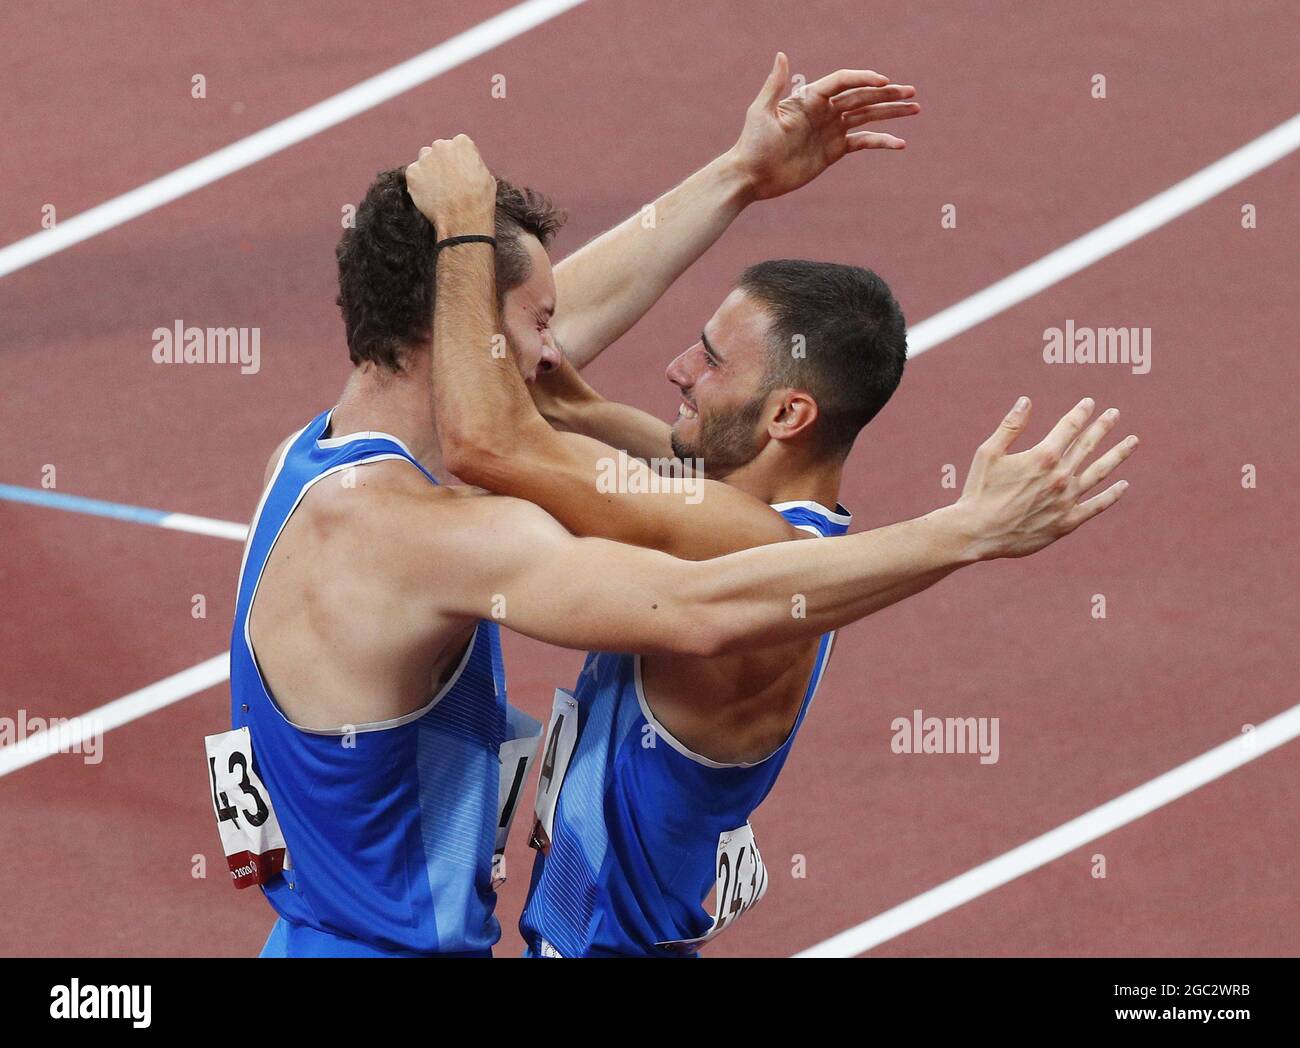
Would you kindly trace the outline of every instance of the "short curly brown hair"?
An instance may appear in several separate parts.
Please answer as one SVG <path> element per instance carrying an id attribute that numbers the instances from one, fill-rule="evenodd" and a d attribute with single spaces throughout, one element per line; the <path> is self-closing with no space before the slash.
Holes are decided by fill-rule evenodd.
<path id="1" fill-rule="evenodd" d="M 392 371 L 402 371 L 404 354 L 412 347 L 430 340 L 435 294 L 435 229 L 413 203 L 406 187 L 404 167 L 380 172 L 357 209 L 354 226 L 345 230 L 336 248 L 339 282 L 337 302 L 344 321 L 350 358 L 355 366 L 370 361 Z M 520 239 L 523 233 L 534 235 L 545 247 L 566 218 L 544 195 L 498 178 L 495 223 L 497 243 L 495 255 L 498 302 L 509 290 L 522 284 L 530 275 L 530 262 Z"/>

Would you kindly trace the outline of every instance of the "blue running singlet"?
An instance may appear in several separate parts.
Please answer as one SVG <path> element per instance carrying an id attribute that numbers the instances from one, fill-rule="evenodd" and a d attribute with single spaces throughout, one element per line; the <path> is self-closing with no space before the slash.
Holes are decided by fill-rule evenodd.
<path id="1" fill-rule="evenodd" d="M 232 726 L 250 729 L 254 768 L 268 792 L 288 849 L 285 869 L 262 886 L 279 918 L 262 956 L 416 956 L 436 954 L 489 954 L 501 931 L 494 913 L 493 859 L 499 826 L 509 821 L 501 810 L 503 742 L 540 730 L 536 722 L 508 706 L 497 625 L 481 621 L 450 679 L 422 708 L 399 718 L 329 732 L 298 727 L 282 713 L 261 675 L 249 636 L 248 617 L 266 561 L 290 516 L 313 485 L 339 471 L 372 462 L 405 459 L 436 483 L 398 439 L 375 431 L 328 437 L 331 412 L 322 413 L 297 434 L 285 449 L 253 519 L 240 576 L 231 647 Z"/>
<path id="2" fill-rule="evenodd" d="M 558 691 L 541 763 L 537 835 L 550 846 L 535 858 L 530 894 L 519 926 L 531 956 L 690 956 L 762 898 L 768 878 L 748 818 L 774 785 L 809 707 L 829 657 L 834 634 L 823 635 L 795 724 L 783 744 L 761 761 L 748 764 L 722 764 L 691 752 L 656 721 L 643 693 L 639 655 L 591 653 L 572 693 Z M 813 502 L 790 502 L 773 506 L 793 525 L 819 536 L 844 535 L 852 519 L 841 506 L 833 512 Z"/>

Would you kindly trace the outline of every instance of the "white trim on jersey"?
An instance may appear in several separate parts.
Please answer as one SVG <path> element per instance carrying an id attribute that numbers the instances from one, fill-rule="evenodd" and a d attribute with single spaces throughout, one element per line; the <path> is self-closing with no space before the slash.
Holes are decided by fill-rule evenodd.
<path id="1" fill-rule="evenodd" d="M 478 636 L 480 624 L 476 624 L 455 671 L 427 704 L 416 710 L 396 718 L 331 729 L 310 728 L 293 722 L 280 708 L 262 673 L 251 638 L 250 627 L 251 615 L 265 567 L 286 526 L 308 491 L 319 481 L 335 473 L 357 466 L 385 460 L 412 461 L 403 456 L 390 452 L 383 452 L 352 462 L 339 464 L 318 474 L 303 485 L 270 544 L 254 582 L 243 624 L 243 637 L 259 681 L 273 708 L 289 726 L 303 733 L 320 736 L 339 736 L 392 729 L 419 719 L 435 707 L 457 683 L 468 663 Z M 296 438 L 290 441 L 253 519 L 248 546 L 245 551 L 245 561 L 267 497 Z M 320 440 L 315 442 L 324 446 L 335 446 L 358 439 L 377 437 L 390 440 L 402 447 L 401 442 L 382 434 L 366 433 L 340 438 L 332 445 Z"/>
<path id="2" fill-rule="evenodd" d="M 757 767 L 769 760 L 789 744 L 799 724 L 799 716 L 782 742 L 769 754 L 757 761 L 729 763 L 715 761 L 691 750 L 672 735 L 655 717 L 645 697 L 642 674 L 642 655 L 634 655 L 634 683 L 637 700 L 643 716 L 654 732 L 680 754 L 693 762 L 712 769 L 745 768 Z M 800 716 L 814 698 L 834 646 L 835 632 L 831 630 L 824 657 L 819 657 L 814 666 L 805 699 L 800 708 Z"/>
<path id="3" fill-rule="evenodd" d="M 286 441 L 271 478 L 263 490 L 249 526 L 242 555 L 237 590 L 237 604 L 243 582 L 244 574 L 255 531 L 266 502 L 283 468 L 290 450 L 310 424 L 309 422 Z"/>
<path id="4" fill-rule="evenodd" d="M 771 504 L 771 508 L 779 512 L 794 508 L 801 508 L 813 511 L 823 516 L 832 523 L 846 527 L 851 525 L 853 516 L 849 513 L 840 513 L 828 509 L 816 501 L 806 500 L 798 500 Z"/>
<path id="5" fill-rule="evenodd" d="M 414 460 L 415 457 L 404 442 L 392 435 L 381 431 L 360 431 L 340 436 L 316 440 L 316 444 L 322 448 L 336 448 L 356 440 L 373 439 L 385 440 L 395 444 Z M 326 431 L 332 424 L 333 411 L 337 408 L 331 408 L 326 421 Z"/>
<path id="6" fill-rule="evenodd" d="M 694 752 L 674 737 L 655 717 L 645 696 L 643 685 L 641 655 L 637 654 L 634 658 L 634 682 L 637 699 L 643 716 L 654 732 L 684 757 L 703 766 L 715 769 L 756 767 L 770 759 L 788 745 L 799 723 L 798 716 L 790 731 L 780 745 L 762 759 L 752 762 L 725 763 L 716 761 Z M 793 501 L 771 505 L 772 509 L 779 511 L 792 508 L 805 508 L 820 513 L 833 522 L 848 526 L 851 522 L 851 515 L 833 513 L 818 503 L 811 501 Z M 814 666 L 810 682 L 811 691 L 806 693 L 805 703 L 801 704 L 800 715 L 815 696 L 818 687 L 834 646 L 835 633 L 832 629 L 824 657 L 819 658 Z M 813 524 L 794 526 L 819 538 L 824 537 Z"/>

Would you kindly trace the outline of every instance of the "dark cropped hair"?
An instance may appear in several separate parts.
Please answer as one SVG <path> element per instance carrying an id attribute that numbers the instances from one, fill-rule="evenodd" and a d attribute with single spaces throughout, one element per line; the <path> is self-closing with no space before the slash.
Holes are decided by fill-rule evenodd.
<path id="1" fill-rule="evenodd" d="M 810 433 L 820 454 L 842 458 L 847 456 L 859 431 L 883 408 L 900 383 L 907 355 L 905 318 L 886 282 L 869 269 L 841 264 L 796 260 L 771 260 L 749 267 L 736 285 L 758 301 L 771 317 L 769 359 L 765 379 L 766 392 L 781 387 L 803 389 L 812 395 L 818 406 L 818 419 Z"/>
<path id="2" fill-rule="evenodd" d="M 407 191 L 404 167 L 381 172 L 367 191 L 356 212 L 354 226 L 345 230 L 336 247 L 339 284 L 338 304 L 343 317 L 350 357 L 354 365 L 370 361 L 392 371 L 400 371 L 407 348 L 430 339 L 435 290 L 435 229 L 415 205 Z M 530 277 L 529 259 L 520 236 L 530 233 L 546 246 L 566 218 L 543 195 L 498 178 L 495 223 L 496 246 L 495 257 L 498 300 Z"/>

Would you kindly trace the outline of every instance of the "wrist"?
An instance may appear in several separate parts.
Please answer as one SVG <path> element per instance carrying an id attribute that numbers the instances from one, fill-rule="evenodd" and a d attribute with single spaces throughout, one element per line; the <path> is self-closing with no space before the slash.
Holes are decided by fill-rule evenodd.
<path id="1" fill-rule="evenodd" d="M 734 147 L 718 157 L 706 168 L 717 182 L 728 202 L 734 204 L 738 213 L 758 198 L 758 180 L 752 171 L 739 156 Z"/>
<path id="2" fill-rule="evenodd" d="M 454 236 L 473 235 L 495 236 L 495 208 L 489 209 L 467 207 L 456 207 L 437 212 L 432 220 L 438 241 Z"/>
<path id="3" fill-rule="evenodd" d="M 941 543 L 950 553 L 952 563 L 956 566 L 965 566 L 993 558 L 995 554 L 980 532 L 967 505 L 960 500 L 932 512 L 923 518 L 939 530 Z"/>

